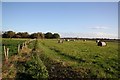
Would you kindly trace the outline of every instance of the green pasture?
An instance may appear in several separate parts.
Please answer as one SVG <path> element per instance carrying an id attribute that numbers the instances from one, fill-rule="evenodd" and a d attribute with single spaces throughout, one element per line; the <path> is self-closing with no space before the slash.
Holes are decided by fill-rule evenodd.
<path id="1" fill-rule="evenodd" d="M 54 60 L 55 61 L 60 61 L 65 63 L 70 66 L 72 66 L 72 68 L 78 70 L 79 72 L 79 69 L 83 69 L 83 72 L 80 73 L 84 76 L 82 77 L 87 77 L 108 78 L 116 78 L 118 75 L 118 43 L 116 42 L 106 42 L 107 44 L 108 45 L 103 47 L 97 46 L 97 45 L 95 41 L 89 41 L 89 40 L 85 42 L 81 40 L 75 41 L 75 42 L 73 41 L 61 43 L 57 43 L 57 40 L 40 40 L 39 43 L 40 46 L 43 51 L 44 55 L 45 55 L 50 58 Z"/>
<path id="2" fill-rule="evenodd" d="M 28 46 L 31 49 L 33 49 L 33 53 L 36 53 L 37 58 L 32 60 L 32 59 L 29 61 L 34 62 L 41 63 L 41 64 L 44 68 L 43 72 L 37 72 L 37 74 L 35 75 L 35 70 L 31 70 L 32 66 L 30 69 L 32 75 L 34 72 L 34 76 L 36 76 L 38 74 L 42 75 L 42 73 L 46 75 L 47 75 L 48 78 L 57 77 L 55 78 L 61 77 L 65 78 L 63 77 L 81 78 L 117 78 L 118 76 L 118 45 L 119 43 L 115 41 L 106 41 L 107 45 L 107 46 L 100 47 L 102 46 L 97 46 L 96 42 L 91 40 L 83 41 L 84 40 L 68 41 L 70 42 L 65 41 L 62 43 L 58 43 L 58 40 L 56 39 L 40 39 L 36 41 L 35 40 L 31 42 Z M 17 51 L 17 45 L 20 44 L 26 40 L 27 39 L 3 39 L 2 41 L 2 45 L 6 45 L 5 46 L 10 48 L 10 55 L 12 55 L 16 53 Z M 34 66 L 33 63 L 26 62 L 28 63 L 28 65 Z M 39 66 L 36 68 L 39 69 Z M 34 68 L 36 69 L 35 67 L 32 68 Z M 40 71 L 42 71 L 41 69 Z M 34 61 L 35 60 L 37 61 Z"/>
<path id="3" fill-rule="evenodd" d="M 7 39 L 3 38 L 2 41 L 2 53 L 3 51 L 3 46 L 6 46 L 4 47 L 9 48 L 9 56 L 10 56 L 17 53 L 17 50 L 18 44 L 22 44 L 26 39 Z"/>

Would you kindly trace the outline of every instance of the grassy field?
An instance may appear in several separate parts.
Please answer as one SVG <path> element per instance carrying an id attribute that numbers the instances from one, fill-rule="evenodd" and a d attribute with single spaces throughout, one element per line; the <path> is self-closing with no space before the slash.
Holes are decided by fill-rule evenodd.
<path id="1" fill-rule="evenodd" d="M 9 56 L 13 55 L 17 53 L 17 50 L 18 44 L 22 44 L 26 39 L 2 39 L 2 49 L 3 51 L 3 46 L 7 47 L 8 49 L 9 47 Z"/>
<path id="2" fill-rule="evenodd" d="M 29 54 L 31 60 L 24 62 L 24 65 L 30 66 L 28 67 L 22 66 L 20 63 L 15 67 L 19 66 L 19 68 L 16 68 L 19 73 L 21 72 L 25 72 L 30 76 L 39 80 L 41 78 L 49 78 L 47 79 L 56 78 L 96 78 L 118 78 L 118 43 L 116 42 L 106 42 L 107 44 L 108 45 L 103 47 L 97 46 L 95 41 L 89 41 L 91 40 L 84 41 L 80 40 L 67 42 L 66 41 L 63 43 L 57 43 L 57 40 L 53 39 L 43 39 L 45 40 L 40 40 L 34 41 L 32 42 L 28 45 L 30 49 L 32 49 L 31 53 Z M 11 54 L 12 56 L 16 49 L 12 47 L 15 46 L 19 43 L 21 43 L 25 40 L 15 40 L 3 39 L 3 44 L 7 44 L 11 49 L 10 55 Z M 25 58 L 27 58 L 26 56 Z M 31 54 L 31 57 L 30 55 Z M 26 69 L 23 69 L 24 68 Z M 20 71 L 21 70 L 23 71 Z"/>
<path id="3" fill-rule="evenodd" d="M 82 78 L 87 77 L 107 78 L 116 78 L 118 75 L 118 43 L 114 42 L 107 42 L 107 46 L 103 47 L 97 46 L 95 42 L 96 41 L 87 41 L 85 42 L 81 41 L 69 42 L 65 42 L 62 44 L 57 43 L 57 41 L 55 40 L 41 40 L 39 43 L 40 47 L 43 51 L 44 55 L 45 55 L 51 59 L 55 61 L 60 61 L 68 66 L 71 66 L 73 70 L 80 72 Z"/>

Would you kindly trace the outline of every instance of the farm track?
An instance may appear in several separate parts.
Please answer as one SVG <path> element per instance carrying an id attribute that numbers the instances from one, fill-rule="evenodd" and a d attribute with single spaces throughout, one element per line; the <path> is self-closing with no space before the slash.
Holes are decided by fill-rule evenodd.
<path id="1" fill-rule="evenodd" d="M 62 60 L 65 59 L 66 56 L 60 55 L 56 56 L 58 57 L 58 56 L 64 59 L 59 59 L 54 57 L 54 58 L 51 57 L 44 52 L 44 49 L 40 56 L 41 59 L 47 68 L 49 75 L 49 79 L 56 78 L 80 78 L 78 79 L 87 77 L 87 74 L 83 72 L 85 72 L 90 73 L 88 72 L 90 71 L 83 68 L 79 68 L 79 70 L 77 69 L 73 69 L 72 66 L 70 66 L 66 61 Z M 51 51 L 56 54 L 60 54 L 52 50 L 45 46 L 40 43 L 39 46 L 41 44 L 42 46 L 43 47 L 47 50 Z M 73 60 L 71 58 L 70 61 L 75 62 L 77 60 L 73 61 L 71 61 Z M 49 53 L 49 54 L 54 55 L 54 54 Z"/>
<path id="2" fill-rule="evenodd" d="M 51 50 L 56 54 L 59 56 L 64 57 L 62 58 L 67 58 L 68 60 L 77 62 L 78 63 L 82 63 L 86 62 L 86 60 L 81 58 L 78 58 L 74 56 L 72 56 L 62 52 L 59 50 L 55 48 L 50 47 L 42 43 L 43 46 L 45 46 Z"/>
<path id="3" fill-rule="evenodd" d="M 43 54 L 42 53 L 40 57 L 43 62 L 47 68 L 49 75 L 49 79 L 51 79 L 51 80 L 55 78 L 82 78 L 81 75 L 73 70 L 72 67 L 64 65 L 63 66 L 63 62 L 58 62 L 51 59 Z M 49 61 L 49 62 L 48 63 L 48 61 Z"/>
<path id="4" fill-rule="evenodd" d="M 78 57 L 74 55 L 70 55 L 69 53 L 62 52 L 62 51 L 54 47 L 49 46 L 43 43 L 41 44 L 45 46 L 48 48 L 53 51 L 53 52 L 59 56 L 64 57 L 62 58 L 66 58 L 70 61 L 73 61 L 79 63 L 83 63 L 88 62 L 86 60 L 81 57 Z"/>
<path id="5" fill-rule="evenodd" d="M 83 63 L 87 60 L 85 60 L 81 58 L 77 58 L 74 56 L 67 55 L 67 54 L 62 52 L 59 50 L 51 48 L 48 49 L 50 49 L 59 55 L 69 59 L 69 60 L 79 62 L 77 63 L 82 63 L 83 61 Z"/>

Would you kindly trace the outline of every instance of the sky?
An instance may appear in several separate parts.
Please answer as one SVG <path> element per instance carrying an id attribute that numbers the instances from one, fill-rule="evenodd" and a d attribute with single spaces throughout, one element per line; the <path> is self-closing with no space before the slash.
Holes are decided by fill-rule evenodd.
<path id="1" fill-rule="evenodd" d="M 5 31 L 12 30 L 16 32 L 26 32 L 26 31 L 30 33 L 37 32 L 41 32 L 45 33 L 47 32 L 58 33 L 62 36 L 60 37 L 77 37 L 100 38 L 118 38 L 118 3 L 116 2 L 3 2 L 2 5 L 2 30 Z"/>
<path id="2" fill-rule="evenodd" d="M 119 2 L 119 0 L 0 0 L 3 2 Z"/>

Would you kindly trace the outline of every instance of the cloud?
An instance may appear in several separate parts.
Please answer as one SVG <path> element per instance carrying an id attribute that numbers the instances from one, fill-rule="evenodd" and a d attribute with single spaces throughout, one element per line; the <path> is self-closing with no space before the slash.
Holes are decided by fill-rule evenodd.
<path id="1" fill-rule="evenodd" d="M 98 26 L 94 27 L 90 27 L 90 29 L 109 29 L 109 27 L 103 26 Z"/>
<path id="2" fill-rule="evenodd" d="M 93 34 L 97 35 L 96 36 L 96 37 L 103 38 L 118 38 L 118 34 L 114 34 L 101 32 L 97 32 Z"/>
<path id="3" fill-rule="evenodd" d="M 85 38 L 108 38 L 115 39 L 113 38 L 117 39 L 118 38 L 118 34 L 114 34 L 102 32 L 98 32 L 86 33 L 76 33 L 71 32 L 67 33 L 60 33 L 61 37 L 72 37 Z"/>

